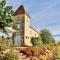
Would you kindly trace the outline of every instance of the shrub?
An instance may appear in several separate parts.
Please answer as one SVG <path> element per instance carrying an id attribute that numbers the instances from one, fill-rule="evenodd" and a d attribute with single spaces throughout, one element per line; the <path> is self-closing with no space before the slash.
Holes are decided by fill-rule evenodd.
<path id="1" fill-rule="evenodd" d="M 11 47 L 4 45 L 0 45 L 0 51 L 3 51 Z"/>
<path id="2" fill-rule="evenodd" d="M 10 51 L 10 52 L 5 54 L 4 59 L 5 60 L 18 60 L 18 55 L 15 53 Z"/>
<path id="3" fill-rule="evenodd" d="M 43 43 L 41 37 L 32 37 L 31 41 L 34 47 L 35 46 L 41 46 Z"/>

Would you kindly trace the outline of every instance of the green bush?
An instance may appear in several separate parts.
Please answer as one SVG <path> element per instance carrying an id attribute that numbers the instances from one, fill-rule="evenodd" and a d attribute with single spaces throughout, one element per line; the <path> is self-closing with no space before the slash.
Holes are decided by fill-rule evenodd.
<path id="1" fill-rule="evenodd" d="M 10 53 L 6 53 L 4 57 L 4 60 L 18 60 L 18 55 L 14 52 L 8 52 Z"/>
<path id="2" fill-rule="evenodd" d="M 43 43 L 41 37 L 32 37 L 31 41 L 34 47 L 35 46 L 41 46 Z"/>
<path id="3" fill-rule="evenodd" d="M 0 51 L 3 51 L 11 47 L 4 45 L 0 45 Z"/>

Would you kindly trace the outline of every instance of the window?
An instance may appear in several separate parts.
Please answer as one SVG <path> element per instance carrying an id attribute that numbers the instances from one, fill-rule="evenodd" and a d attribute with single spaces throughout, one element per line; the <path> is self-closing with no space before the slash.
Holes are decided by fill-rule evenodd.
<path id="1" fill-rule="evenodd" d="M 29 39 L 28 35 L 27 37 L 26 35 L 26 39 Z"/>
<path id="2" fill-rule="evenodd" d="M 27 35 L 26 38 L 27 40 Z"/>
<path id="3" fill-rule="evenodd" d="M 17 24 L 17 28 L 20 28 L 20 24 Z"/>
<path id="4" fill-rule="evenodd" d="M 16 22 L 16 23 L 20 23 L 20 22 L 19 18 Z"/>
<path id="5" fill-rule="evenodd" d="M 24 21 L 21 22 L 24 24 Z"/>
<path id="6" fill-rule="evenodd" d="M 28 38 L 29 40 L 29 37 Z"/>

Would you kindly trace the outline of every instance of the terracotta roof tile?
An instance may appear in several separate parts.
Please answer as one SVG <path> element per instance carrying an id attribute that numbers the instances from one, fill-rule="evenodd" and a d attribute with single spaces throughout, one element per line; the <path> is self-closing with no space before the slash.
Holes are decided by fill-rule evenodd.
<path id="1" fill-rule="evenodd" d="M 28 13 L 26 11 L 23 5 L 22 5 L 14 12 L 13 16 L 19 15 L 22 14 L 26 14 L 30 17 Z"/>

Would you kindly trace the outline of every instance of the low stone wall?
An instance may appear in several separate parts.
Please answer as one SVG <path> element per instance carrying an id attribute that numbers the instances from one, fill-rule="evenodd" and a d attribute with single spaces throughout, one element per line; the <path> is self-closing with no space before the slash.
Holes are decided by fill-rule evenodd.
<path id="1" fill-rule="evenodd" d="M 35 58 L 38 60 L 38 59 L 43 60 L 55 60 L 55 57 L 52 51 L 44 47 L 17 47 L 16 50 L 21 51 L 18 53 L 23 53 L 23 55 L 27 55 L 26 56 L 31 58 L 31 60 L 35 59 Z M 37 58 L 37 57 L 38 57 L 39 58 Z"/>

